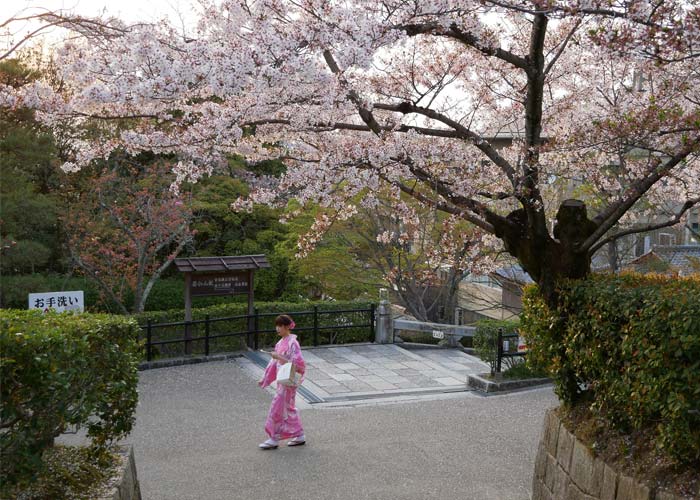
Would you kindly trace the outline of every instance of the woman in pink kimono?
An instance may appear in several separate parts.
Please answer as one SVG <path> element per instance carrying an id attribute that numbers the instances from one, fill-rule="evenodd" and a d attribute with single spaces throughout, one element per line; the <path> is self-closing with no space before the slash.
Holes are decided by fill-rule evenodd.
<path id="1" fill-rule="evenodd" d="M 291 439 L 286 445 L 291 446 L 305 445 L 305 438 L 298 410 L 295 406 L 295 399 L 297 387 L 277 384 L 276 393 L 274 397 L 266 421 L 265 430 L 270 438 L 258 446 L 265 450 L 278 448 L 280 440 Z M 275 346 L 274 351 L 270 353 L 272 357 L 266 368 L 264 376 L 259 385 L 264 388 L 268 386 L 276 379 L 278 366 L 289 362 L 293 363 L 295 370 L 302 377 L 297 385 L 301 383 L 305 369 L 305 364 L 296 335 L 290 334 L 295 325 L 292 319 L 287 315 L 282 315 L 277 317 L 275 321 L 277 333 L 281 338 Z"/>

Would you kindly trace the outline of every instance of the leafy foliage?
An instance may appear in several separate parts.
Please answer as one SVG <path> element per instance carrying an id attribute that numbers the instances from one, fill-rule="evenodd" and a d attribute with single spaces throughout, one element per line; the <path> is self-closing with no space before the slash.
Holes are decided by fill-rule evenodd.
<path id="1" fill-rule="evenodd" d="M 60 242 L 57 219 L 59 211 L 58 201 L 51 191 L 58 185 L 60 177 L 56 169 L 58 162 L 58 152 L 52 135 L 34 119 L 34 112 L 27 109 L 5 110 L 0 115 L 0 179 L 4 179 L 0 184 L 0 250 L 3 274 L 10 274 L 62 268 Z M 17 86 L 30 82 L 39 76 L 17 60 L 0 61 L 0 85 Z"/>
<path id="2" fill-rule="evenodd" d="M 79 315 L 49 313 L 44 315 L 37 311 L 1 310 L 0 315 L 0 369 L 2 409 L 0 415 L 3 431 L 0 438 L 2 484 L 8 486 L 30 480 L 42 467 L 42 452 L 53 445 L 53 440 L 71 425 L 85 426 L 95 452 L 99 453 L 111 442 L 127 435 L 133 426 L 137 399 L 137 363 L 138 359 L 137 324 L 133 320 L 114 316 L 85 314 Z"/>
<path id="3" fill-rule="evenodd" d="M 585 391 L 592 401 L 591 408 L 608 420 L 612 426 L 625 430 L 656 428 L 656 445 L 680 461 L 700 461 L 700 279 L 696 277 L 676 279 L 660 276 L 645 276 L 629 274 L 620 276 L 595 275 L 584 281 L 569 281 L 560 287 L 561 305 L 555 312 L 545 305 L 533 286 L 525 294 L 522 328 L 526 333 L 532 356 L 545 365 L 555 379 L 558 394 L 564 401 L 573 402 L 581 399 L 581 393 Z M 566 383 L 569 373 L 577 382 L 575 388 Z"/>
<path id="4" fill-rule="evenodd" d="M 126 313 L 125 298 L 127 291 L 134 295 L 133 312 L 141 312 L 152 286 L 192 237 L 189 227 L 191 212 L 187 199 L 170 194 L 169 164 L 158 160 L 147 168 L 139 162 L 132 164 L 115 158 L 116 164 L 112 169 L 98 173 L 90 180 L 89 187 L 71 206 L 63 221 L 72 258 L 84 274 L 98 284 L 102 292 Z"/>

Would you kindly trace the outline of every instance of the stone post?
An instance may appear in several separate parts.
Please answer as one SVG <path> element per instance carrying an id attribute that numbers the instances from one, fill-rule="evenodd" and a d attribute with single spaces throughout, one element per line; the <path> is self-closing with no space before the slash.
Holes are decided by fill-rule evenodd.
<path id="1" fill-rule="evenodd" d="M 377 312 L 377 324 L 375 334 L 375 343 L 384 344 L 393 343 L 393 321 L 391 311 L 390 303 L 388 299 L 388 293 L 387 289 L 383 288 L 380 291 L 380 300 Z"/>

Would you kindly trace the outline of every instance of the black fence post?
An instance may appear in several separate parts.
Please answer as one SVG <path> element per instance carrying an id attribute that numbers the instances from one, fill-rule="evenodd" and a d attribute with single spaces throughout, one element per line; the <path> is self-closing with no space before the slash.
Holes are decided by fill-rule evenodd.
<path id="1" fill-rule="evenodd" d="M 503 328 L 498 328 L 497 347 L 497 355 L 496 372 L 501 374 L 501 369 L 503 350 L 503 343 L 502 339 L 503 333 Z"/>
<path id="2" fill-rule="evenodd" d="M 151 345 L 152 339 L 152 320 L 148 318 L 147 327 L 147 343 L 146 347 L 147 353 L 147 360 L 149 363 L 152 359 Z"/>
<path id="3" fill-rule="evenodd" d="M 205 356 L 209 356 L 210 350 L 210 316 L 207 314 L 205 317 Z"/>
<path id="4" fill-rule="evenodd" d="M 313 308 L 313 314 L 314 312 L 313 321 L 313 345 L 318 347 L 319 343 L 319 331 L 318 310 L 318 306 L 314 305 Z"/>
<path id="5" fill-rule="evenodd" d="M 370 312 L 369 333 L 369 337 L 368 341 L 370 342 L 374 342 L 375 338 L 375 325 L 376 311 L 376 307 L 374 303 L 372 303 L 370 307 Z"/>
<path id="6" fill-rule="evenodd" d="M 259 318 L 258 311 L 256 307 L 255 306 L 253 310 L 254 314 L 254 350 L 258 351 L 259 347 Z"/>

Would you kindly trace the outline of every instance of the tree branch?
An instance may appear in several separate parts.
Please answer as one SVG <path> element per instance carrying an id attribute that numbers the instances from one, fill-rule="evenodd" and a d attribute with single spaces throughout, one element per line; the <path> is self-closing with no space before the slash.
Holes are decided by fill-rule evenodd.
<path id="1" fill-rule="evenodd" d="M 483 54 L 491 57 L 495 57 L 507 62 L 516 67 L 521 69 L 526 70 L 528 66 L 528 61 L 524 58 L 502 48 L 490 46 L 482 42 L 473 34 L 460 30 L 454 22 L 447 28 L 435 22 L 431 23 L 398 25 L 396 29 L 403 31 L 409 36 L 416 36 L 422 34 L 428 34 L 450 38 L 458 41 L 477 50 Z"/>
<path id="2" fill-rule="evenodd" d="M 136 313 L 144 311 L 146 301 L 155 282 L 159 279 L 162 274 L 171 264 L 176 256 L 180 253 L 187 243 L 193 240 L 189 237 L 188 237 L 181 240 L 173 254 L 173 259 L 168 258 L 151 276 L 141 296 L 140 302 L 137 306 Z"/>
<path id="3" fill-rule="evenodd" d="M 560 48 L 556 55 L 550 61 L 547 66 L 544 70 L 544 75 L 548 75 L 552 68 L 556 63 L 556 62 L 564 52 L 569 42 L 581 24 L 580 18 L 575 24 L 571 31 L 567 35 L 565 39 L 562 43 Z"/>
<path id="4" fill-rule="evenodd" d="M 593 221 L 599 226 L 582 244 L 579 249 L 581 251 L 589 251 L 596 242 L 600 238 L 653 186 L 672 169 L 680 163 L 700 145 L 700 136 L 693 141 L 689 143 L 685 149 L 674 156 L 668 162 L 662 163 L 660 159 L 645 178 L 641 179 L 627 190 L 628 196 L 619 200 L 611 205 L 605 210 L 596 216 Z"/>
<path id="5" fill-rule="evenodd" d="M 503 171 L 514 185 L 515 179 L 515 171 L 505 158 L 501 156 L 491 144 L 485 139 L 458 122 L 429 108 L 417 106 L 408 102 L 404 102 L 399 104 L 389 104 L 375 103 L 374 108 L 379 109 L 407 114 L 413 113 L 425 116 L 445 124 L 452 128 L 456 133 L 456 137 L 470 141 Z"/>
<path id="6" fill-rule="evenodd" d="M 380 135 L 381 131 L 381 127 L 372 114 L 364 105 L 358 93 L 351 88 L 348 93 L 349 99 L 355 104 L 358 109 L 359 115 L 366 124 L 376 135 Z M 331 54 L 330 50 L 326 49 L 323 52 L 324 59 L 333 73 L 338 76 L 341 81 L 345 84 L 347 84 L 338 65 Z"/>
<path id="7" fill-rule="evenodd" d="M 667 227 L 673 226 L 679 223 L 685 213 L 690 209 L 700 202 L 700 197 L 698 197 L 685 202 L 680 211 L 671 219 L 665 222 L 632 228 L 618 232 L 608 237 L 601 240 L 591 247 L 590 252 L 592 254 L 606 244 L 619 238 L 630 234 L 641 233 L 655 230 Z"/>

